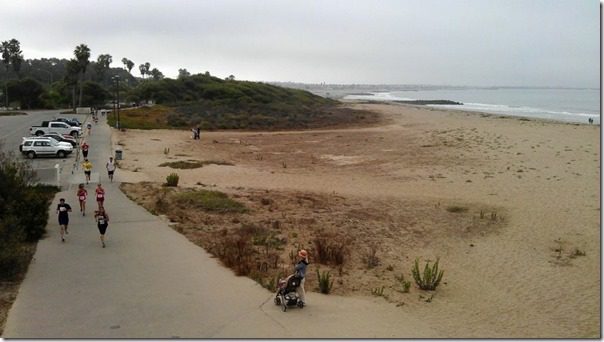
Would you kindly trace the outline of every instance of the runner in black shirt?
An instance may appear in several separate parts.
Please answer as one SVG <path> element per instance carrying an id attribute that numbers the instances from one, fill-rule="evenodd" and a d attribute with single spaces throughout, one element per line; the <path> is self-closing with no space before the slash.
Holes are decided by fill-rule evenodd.
<path id="1" fill-rule="evenodd" d="M 62 242 L 65 242 L 64 234 L 68 234 L 68 229 L 69 217 L 68 213 L 72 211 L 70 205 L 65 203 L 65 199 L 61 198 L 56 211 L 58 215 L 58 218 L 59 224 L 61 228 L 61 238 Z"/>

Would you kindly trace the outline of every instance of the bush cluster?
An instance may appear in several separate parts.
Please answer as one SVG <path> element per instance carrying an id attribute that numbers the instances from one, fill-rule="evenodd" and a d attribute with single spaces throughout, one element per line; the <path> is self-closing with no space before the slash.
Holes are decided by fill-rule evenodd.
<path id="1" fill-rule="evenodd" d="M 45 229 L 48 219 L 48 208 L 54 195 L 59 190 L 55 187 L 32 185 L 33 172 L 27 164 L 18 160 L 14 155 L 0 152 L 0 280 L 9 280 L 26 270 L 30 256 L 28 246 L 32 243 L 38 241 L 45 233 Z"/>
<path id="2" fill-rule="evenodd" d="M 166 178 L 166 185 L 175 187 L 177 186 L 179 181 L 179 177 L 178 174 L 174 173 L 170 173 Z"/>

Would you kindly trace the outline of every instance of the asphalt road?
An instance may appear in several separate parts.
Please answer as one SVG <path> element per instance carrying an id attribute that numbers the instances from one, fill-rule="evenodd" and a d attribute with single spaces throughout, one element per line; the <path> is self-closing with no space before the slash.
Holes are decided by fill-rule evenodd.
<path id="1" fill-rule="evenodd" d="M 40 125 L 42 121 L 46 121 L 51 120 L 57 117 L 74 117 L 83 122 L 89 115 L 60 114 L 61 110 L 41 110 L 37 111 L 23 111 L 28 115 L 4 116 L 0 116 L 0 147 L 3 151 L 16 153 L 18 158 L 28 159 L 21 156 L 18 149 L 23 137 L 29 136 L 29 128 L 34 125 Z M 28 162 L 35 170 L 52 169 L 56 164 L 60 165 L 64 173 L 72 167 L 75 159 L 75 154 L 72 154 L 63 159 L 47 157 L 43 158 L 37 158 Z M 40 173 L 40 180 L 52 182 L 54 179 L 44 179 L 46 174 Z"/>

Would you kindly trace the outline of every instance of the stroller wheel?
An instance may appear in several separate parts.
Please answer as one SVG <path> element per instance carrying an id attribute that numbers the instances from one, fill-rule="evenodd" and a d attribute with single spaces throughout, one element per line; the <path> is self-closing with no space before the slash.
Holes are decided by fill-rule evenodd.
<path id="1" fill-rule="evenodd" d="M 297 305 L 299 308 L 303 308 L 304 306 L 304 302 L 300 301 L 299 302 L 298 300 Z"/>
<path id="2" fill-rule="evenodd" d="M 275 305 L 281 305 L 281 299 L 279 297 L 275 297 L 274 300 Z"/>

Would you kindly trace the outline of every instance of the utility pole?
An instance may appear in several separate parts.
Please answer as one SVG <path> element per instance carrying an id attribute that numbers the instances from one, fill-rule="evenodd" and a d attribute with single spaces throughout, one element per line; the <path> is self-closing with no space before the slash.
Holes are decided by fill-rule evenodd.
<path id="1" fill-rule="evenodd" d="M 119 79 L 120 79 L 119 75 L 115 75 L 112 79 L 115 81 L 116 89 L 116 100 L 113 102 L 115 103 L 114 108 L 114 115 L 116 115 L 116 128 L 119 129 L 120 127 L 120 114 L 119 87 Z"/>

